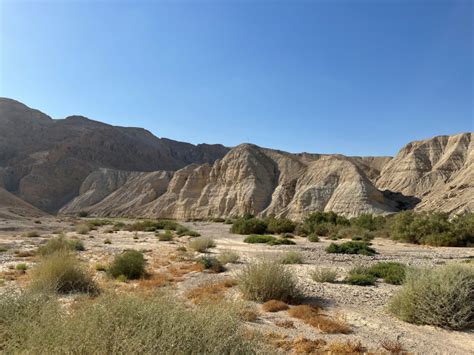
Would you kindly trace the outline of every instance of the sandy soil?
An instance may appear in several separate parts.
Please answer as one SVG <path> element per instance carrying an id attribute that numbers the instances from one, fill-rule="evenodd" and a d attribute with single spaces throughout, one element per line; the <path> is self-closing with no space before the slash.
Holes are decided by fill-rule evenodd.
<path id="1" fill-rule="evenodd" d="M 87 251 L 79 253 L 81 259 L 88 263 L 93 271 L 95 263 L 108 263 L 115 254 L 129 248 L 145 251 L 152 273 L 161 275 L 165 272 L 173 274 L 172 286 L 177 293 L 183 295 L 189 290 L 204 284 L 232 278 L 249 260 L 266 255 L 277 256 L 291 250 L 302 252 L 305 259 L 304 265 L 288 265 L 297 277 L 305 302 L 323 306 L 326 313 L 343 317 L 353 330 L 350 334 L 323 334 L 316 329 L 288 316 L 287 312 L 267 313 L 260 311 L 257 320 L 248 323 L 249 327 L 268 334 L 272 333 L 291 338 L 304 337 L 310 339 L 324 339 L 328 341 L 359 341 L 370 351 L 380 351 L 383 340 L 399 341 L 406 351 L 427 354 L 472 354 L 474 347 L 474 333 L 451 331 L 429 326 L 417 326 L 399 321 L 387 312 L 386 306 L 390 298 L 400 287 L 379 282 L 375 286 L 363 287 L 337 283 L 318 283 L 311 280 L 309 273 L 314 269 L 322 266 L 337 269 L 341 280 L 350 268 L 356 265 L 367 265 L 384 260 L 398 261 L 409 265 L 434 267 L 442 264 L 474 258 L 474 248 L 438 248 L 399 243 L 383 239 L 373 240 L 373 246 L 379 253 L 375 256 L 344 255 L 328 254 L 324 250 L 331 241 L 323 239 L 317 243 L 311 243 L 303 238 L 295 237 L 296 245 L 286 246 L 250 245 L 243 242 L 244 237 L 229 233 L 229 225 L 219 223 L 195 222 L 183 224 L 205 236 L 212 237 L 218 246 L 210 251 L 216 255 L 226 249 L 239 252 L 241 263 L 228 265 L 226 272 L 218 274 L 196 271 L 179 271 L 183 260 L 190 257 L 188 253 L 183 256 L 177 251 L 178 247 L 186 245 L 190 237 L 177 238 L 171 242 L 160 242 L 152 232 L 122 232 L 106 233 L 110 227 L 105 226 L 84 235 L 78 235 L 73 228 L 78 223 L 75 219 L 43 218 L 39 220 L 0 220 L 0 259 L 0 292 L 10 292 L 13 288 L 26 285 L 28 276 L 12 270 L 17 263 L 26 263 L 32 268 L 38 259 L 28 254 L 50 238 L 52 234 L 63 230 L 68 237 L 82 239 Z M 294 328 L 287 329 L 275 324 L 285 320 L 293 320 Z M 32 230 L 40 232 L 41 237 L 30 238 L 21 234 Z M 238 291 L 234 288 L 229 291 L 228 297 L 240 297 Z M 97 278 L 106 283 L 104 274 L 97 272 Z M 139 284 L 131 283 L 120 287 L 134 288 Z M 105 239 L 110 239 L 112 244 L 104 244 Z M 254 308 L 261 309 L 260 305 L 255 303 Z M 162 286 L 157 282 L 154 286 Z"/>

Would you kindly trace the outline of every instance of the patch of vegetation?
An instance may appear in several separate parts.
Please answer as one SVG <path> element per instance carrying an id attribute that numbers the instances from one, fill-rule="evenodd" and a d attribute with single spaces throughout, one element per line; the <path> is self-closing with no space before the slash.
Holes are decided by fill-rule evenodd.
<path id="1" fill-rule="evenodd" d="M 79 211 L 78 213 L 78 217 L 83 218 L 87 217 L 88 216 L 88 212 L 86 211 Z"/>
<path id="2" fill-rule="evenodd" d="M 244 239 L 244 240 L 245 243 L 249 243 L 253 244 L 258 243 L 268 243 L 268 242 L 276 240 L 276 238 L 270 235 L 263 235 L 253 234 L 248 236 Z"/>
<path id="3" fill-rule="evenodd" d="M 234 264 L 238 262 L 240 258 L 239 254 L 233 251 L 229 250 L 223 250 L 217 257 L 218 260 L 224 265 L 230 263 Z"/>
<path id="4" fill-rule="evenodd" d="M 75 307 L 65 309 L 55 298 L 36 294 L 21 293 L 23 294 L 1 294 L 0 299 L 0 323 L 1 327 L 0 348 L 5 353 L 35 353 L 48 354 L 57 352 L 66 353 L 89 354 L 125 353 L 142 354 L 254 354 L 262 351 L 256 338 L 248 337 L 240 319 L 240 308 L 236 304 L 220 302 L 191 308 L 167 294 L 158 294 L 145 297 L 137 295 L 107 293 L 92 301 L 79 303 Z"/>
<path id="5" fill-rule="evenodd" d="M 296 223 L 295 223 L 289 219 L 285 218 L 276 218 L 270 217 L 265 220 L 266 224 L 267 222 L 267 227 L 266 231 L 269 233 L 276 234 L 289 233 L 293 233 L 296 227 Z"/>
<path id="6" fill-rule="evenodd" d="M 110 220 L 106 219 L 89 219 L 91 220 L 87 220 L 87 224 L 91 230 L 94 230 L 98 228 L 96 227 L 99 227 L 107 225 L 111 225 L 114 223 Z"/>
<path id="7" fill-rule="evenodd" d="M 87 270 L 74 256 L 65 252 L 57 252 L 43 258 L 41 262 L 32 270 L 32 278 L 31 289 L 43 292 L 53 292 L 62 294 L 75 293 L 77 292 L 82 293 L 97 294 L 98 288 L 96 284 Z"/>
<path id="8" fill-rule="evenodd" d="M 401 263 L 393 262 L 379 262 L 368 268 L 368 273 L 378 278 L 382 278 L 385 282 L 391 284 L 398 285 L 402 284 L 404 280 L 407 267 Z"/>
<path id="9" fill-rule="evenodd" d="M 199 237 L 192 239 L 188 244 L 189 248 L 190 248 L 198 252 L 204 253 L 205 252 L 210 248 L 212 248 L 216 246 L 215 241 L 212 239 L 208 237 Z"/>
<path id="10" fill-rule="evenodd" d="M 386 222 L 386 218 L 383 216 L 375 216 L 371 214 L 362 214 L 358 216 L 358 217 L 350 219 L 350 225 L 355 226 L 365 230 L 372 231 L 379 230 L 385 227 Z"/>
<path id="11" fill-rule="evenodd" d="M 326 252 L 330 253 L 351 254 L 356 254 L 370 256 L 375 255 L 376 253 L 375 249 L 371 248 L 369 243 L 360 241 L 350 241 L 352 242 L 347 242 L 339 244 L 332 243 L 326 248 Z"/>
<path id="12" fill-rule="evenodd" d="M 20 263 L 15 266 L 15 269 L 19 271 L 23 271 L 23 272 L 27 270 L 28 269 L 28 265 L 25 263 Z"/>
<path id="13" fill-rule="evenodd" d="M 404 321 L 417 324 L 427 324 L 457 330 L 474 328 L 474 267 L 466 264 L 449 264 L 432 269 L 409 269 L 402 289 L 392 298 L 389 308 L 392 313 Z"/>
<path id="14" fill-rule="evenodd" d="M 324 282 L 330 283 L 334 283 L 336 279 L 338 274 L 335 270 L 328 268 L 318 268 L 313 270 L 310 274 L 311 279 L 317 282 L 325 283 Z"/>
<path id="15" fill-rule="evenodd" d="M 474 245 L 474 214 L 470 213 L 450 219 L 449 214 L 443 213 L 416 213 L 412 211 L 405 211 L 397 214 L 392 217 L 389 224 L 390 235 L 392 239 L 417 244 L 426 244 L 436 246 L 445 246 L 460 247 Z"/>
<path id="16" fill-rule="evenodd" d="M 349 220 L 344 217 L 340 216 L 333 212 L 314 212 L 307 216 L 303 222 L 303 223 L 298 226 L 297 230 L 297 234 L 306 236 L 312 234 L 323 236 L 327 236 L 331 232 L 339 226 L 346 226 L 350 224 Z"/>
<path id="17" fill-rule="evenodd" d="M 79 240 L 75 239 L 69 239 L 62 235 L 57 236 L 59 237 L 52 238 L 48 240 L 46 244 L 43 245 L 38 248 L 38 254 L 42 256 L 50 255 L 57 252 L 66 251 L 84 251 L 85 249 L 83 242 Z"/>
<path id="18" fill-rule="evenodd" d="M 104 241 L 104 244 L 112 244 L 112 241 L 108 238 L 107 237 Z"/>
<path id="19" fill-rule="evenodd" d="M 319 236 L 315 234 L 310 234 L 308 237 L 308 241 L 313 242 L 319 242 L 320 240 Z"/>
<path id="20" fill-rule="evenodd" d="M 376 277 L 370 273 L 368 268 L 364 267 L 355 267 L 349 271 L 348 275 L 345 279 L 344 282 L 345 282 L 352 285 L 364 286 L 368 286 L 375 285 L 376 279 Z"/>
<path id="21" fill-rule="evenodd" d="M 84 235 L 90 232 L 90 228 L 88 224 L 78 224 L 75 228 L 76 233 L 79 234 Z"/>
<path id="22" fill-rule="evenodd" d="M 225 269 L 221 262 L 216 258 L 207 256 L 202 256 L 196 261 L 202 265 L 203 265 L 204 269 L 208 269 L 213 271 L 217 273 L 223 272 Z"/>
<path id="23" fill-rule="evenodd" d="M 261 259 L 263 260 L 254 261 L 247 264 L 238 276 L 239 287 L 246 299 L 252 300 L 260 302 L 265 302 L 271 300 L 278 300 L 286 302 L 296 299 L 299 295 L 294 275 L 282 264 L 277 261 L 268 259 Z"/>
<path id="24" fill-rule="evenodd" d="M 298 252 L 292 251 L 291 251 L 287 253 L 280 258 L 280 262 L 283 264 L 303 264 L 304 260 L 304 258 L 302 254 Z"/>
<path id="25" fill-rule="evenodd" d="M 170 230 L 166 230 L 164 233 L 160 233 L 156 234 L 157 237 L 159 241 L 172 241 L 173 239 L 173 235 L 171 231 Z"/>
<path id="26" fill-rule="evenodd" d="M 296 243 L 290 239 L 286 238 L 275 238 L 275 239 L 269 241 L 267 244 L 272 246 L 277 245 L 295 245 Z"/>
<path id="27" fill-rule="evenodd" d="M 260 219 L 256 218 L 248 218 L 242 217 L 244 218 L 239 218 L 233 221 L 231 229 L 230 228 L 231 233 L 238 234 L 263 234 L 267 231 L 267 226 L 266 222 Z"/>
<path id="28" fill-rule="evenodd" d="M 158 220 L 146 220 L 134 222 L 133 224 L 128 225 L 124 226 L 127 231 L 138 231 L 153 232 L 159 230 L 171 230 L 176 231 L 179 227 L 186 228 L 175 221 L 164 219 L 160 219 Z"/>
<path id="29" fill-rule="evenodd" d="M 116 256 L 111 264 L 108 269 L 108 273 L 115 278 L 119 277 L 120 275 L 124 275 L 128 279 L 138 279 L 145 275 L 145 271 L 146 261 L 142 253 L 138 251 L 134 250 L 127 250 L 121 254 Z"/>
<path id="30" fill-rule="evenodd" d="M 27 232 L 23 234 L 22 233 L 22 237 L 32 238 L 36 238 L 42 236 L 36 231 L 29 231 L 31 232 Z"/>
<path id="31" fill-rule="evenodd" d="M 289 306 L 284 302 L 277 300 L 270 300 L 262 304 L 262 310 L 266 312 L 277 312 L 281 311 L 288 310 Z"/>
<path id="32" fill-rule="evenodd" d="M 295 318 L 300 319 L 305 323 L 314 327 L 325 333 L 335 334 L 336 333 L 341 333 L 345 334 L 350 333 L 351 329 L 343 319 L 335 318 L 330 317 L 324 314 L 319 314 L 319 308 L 314 306 L 306 305 L 299 305 L 291 308 L 288 312 L 290 316 Z"/>
<path id="33" fill-rule="evenodd" d="M 192 230 L 184 226 L 180 225 L 176 228 L 176 232 L 178 236 L 187 236 L 194 237 L 198 237 L 201 235 L 197 232 Z"/>

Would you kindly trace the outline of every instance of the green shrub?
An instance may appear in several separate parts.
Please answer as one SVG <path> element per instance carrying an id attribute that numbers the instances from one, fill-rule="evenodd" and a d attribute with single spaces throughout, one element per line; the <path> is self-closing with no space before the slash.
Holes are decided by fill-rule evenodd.
<path id="1" fill-rule="evenodd" d="M 474 213 L 468 213 L 462 216 L 458 216 L 450 220 L 449 214 L 443 213 L 416 213 L 412 211 L 405 211 L 397 214 L 388 221 L 391 238 L 400 241 L 418 244 L 426 244 L 436 246 L 451 246 L 455 247 L 468 246 L 474 244 Z"/>
<path id="2" fill-rule="evenodd" d="M 335 281 L 337 277 L 337 271 L 333 270 L 329 268 L 318 268 L 313 270 L 310 274 L 311 279 L 317 282 L 318 282 L 325 283 L 323 282 L 331 283 L 335 282 Z"/>
<path id="3" fill-rule="evenodd" d="M 87 217 L 88 216 L 88 212 L 86 211 L 79 211 L 78 213 L 78 217 L 83 218 Z"/>
<path id="4" fill-rule="evenodd" d="M 318 242 L 320 241 L 319 237 L 315 234 L 311 234 L 308 236 L 308 240 L 311 242 Z"/>
<path id="5" fill-rule="evenodd" d="M 276 240 L 276 238 L 270 235 L 262 235 L 252 234 L 245 238 L 244 241 L 246 243 L 252 243 L 250 244 L 259 243 L 267 243 L 271 241 Z"/>
<path id="6" fill-rule="evenodd" d="M 238 275 L 239 287 L 245 298 L 253 301 L 264 302 L 271 300 L 278 300 L 286 302 L 293 300 L 299 296 L 295 279 L 292 273 L 282 264 L 277 261 L 267 259 L 260 260 L 251 262 L 245 266 L 242 272 Z"/>
<path id="7" fill-rule="evenodd" d="M 376 277 L 370 273 L 368 268 L 364 267 L 355 267 L 349 271 L 348 275 L 345 279 L 344 281 L 349 284 L 353 285 L 364 286 L 375 285 L 376 279 Z"/>
<path id="8" fill-rule="evenodd" d="M 75 229 L 77 234 L 81 234 L 82 235 L 86 234 L 90 232 L 90 228 L 88 224 L 80 224 L 75 227 Z"/>
<path id="9" fill-rule="evenodd" d="M 23 234 L 22 233 L 22 237 L 32 238 L 36 238 L 42 236 L 36 231 L 29 231 L 31 232 L 27 232 Z"/>
<path id="10" fill-rule="evenodd" d="M 123 230 L 125 227 L 126 226 L 125 223 L 121 222 L 118 222 L 114 224 L 113 229 L 115 231 Z"/>
<path id="11" fill-rule="evenodd" d="M 296 243 L 290 239 L 284 238 L 276 238 L 267 242 L 268 245 L 295 245 Z"/>
<path id="12" fill-rule="evenodd" d="M 371 214 L 361 214 L 361 215 L 357 217 L 350 220 L 351 225 L 370 231 L 380 230 L 380 229 L 384 228 L 386 222 L 386 218 L 383 216 L 375 216 Z"/>
<path id="13" fill-rule="evenodd" d="M 327 235 L 339 226 L 346 226 L 350 224 L 349 220 L 344 217 L 340 216 L 333 212 L 314 212 L 307 216 L 303 222 L 303 223 L 298 226 L 297 230 L 299 235 L 309 235 L 313 233 L 320 235 Z"/>
<path id="14" fill-rule="evenodd" d="M 239 254 L 233 251 L 229 250 L 223 250 L 217 257 L 218 260 L 224 265 L 230 263 L 236 263 L 238 262 L 240 257 Z"/>
<path id="15" fill-rule="evenodd" d="M 291 251 L 287 253 L 280 258 L 280 262 L 283 264 L 303 264 L 304 260 L 303 256 L 301 253 L 293 251 Z"/>
<path id="16" fill-rule="evenodd" d="M 0 246 L 0 253 L 2 253 L 7 251 L 10 249 L 8 247 Z"/>
<path id="17" fill-rule="evenodd" d="M 94 229 L 94 230 L 98 228 L 96 227 L 99 227 L 107 225 L 112 225 L 113 223 L 113 222 L 107 219 L 89 219 L 91 220 L 87 220 L 87 224 L 91 230 Z"/>
<path id="18" fill-rule="evenodd" d="M 84 251 L 85 249 L 82 241 L 74 239 L 68 239 L 63 235 L 59 235 L 58 237 L 52 238 L 48 240 L 46 244 L 43 245 L 38 248 L 38 254 L 42 256 L 50 255 L 51 254 L 62 251 Z"/>
<path id="19" fill-rule="evenodd" d="M 167 294 L 156 294 L 145 297 L 138 295 L 105 293 L 101 296 L 87 302 L 80 302 L 73 307 L 63 307 L 57 299 L 37 294 L 21 293 L 3 293 L 0 297 L 0 349 L 7 354 L 27 353 L 50 354 L 58 353 L 73 354 L 205 354 L 254 354 L 263 353 L 255 337 L 249 338 L 239 315 L 240 308 L 238 304 L 228 303 L 215 303 L 189 308 L 179 300 Z"/>
<path id="20" fill-rule="evenodd" d="M 134 250 L 127 250 L 121 254 L 116 256 L 111 264 L 108 269 L 109 274 L 115 278 L 120 277 L 118 276 L 123 275 L 129 279 L 138 279 L 145 275 L 145 271 L 146 261 L 142 253 L 138 251 Z"/>
<path id="21" fill-rule="evenodd" d="M 402 264 L 395 262 L 379 262 L 368 268 L 368 272 L 374 276 L 378 278 L 382 278 L 386 283 L 398 285 L 402 284 L 405 278 L 406 266 Z"/>
<path id="22" fill-rule="evenodd" d="M 21 271 L 26 271 L 28 269 L 28 265 L 25 263 L 20 263 L 15 266 L 15 268 L 16 270 Z"/>
<path id="23" fill-rule="evenodd" d="M 231 228 L 231 233 L 238 234 L 264 234 L 267 229 L 267 224 L 262 220 L 255 218 L 239 218 L 234 221 Z"/>
<path id="24" fill-rule="evenodd" d="M 173 235 L 171 231 L 169 230 L 167 230 L 163 233 L 158 233 L 157 236 L 159 241 L 172 241 L 173 239 Z"/>
<path id="25" fill-rule="evenodd" d="M 212 218 L 211 221 L 215 223 L 224 223 L 225 221 L 225 219 L 223 218 L 216 217 L 218 218 Z"/>
<path id="26" fill-rule="evenodd" d="M 98 288 L 88 271 L 85 268 L 74 256 L 65 252 L 57 252 L 43 258 L 41 262 L 32 271 L 32 278 L 31 289 L 43 292 L 54 292 L 62 294 L 73 293 L 78 292 L 94 294 L 98 293 Z"/>
<path id="27" fill-rule="evenodd" d="M 202 264 L 205 269 L 209 269 L 217 273 L 224 271 L 225 269 L 220 261 L 216 258 L 214 257 L 204 256 L 197 259 L 198 263 Z"/>
<path id="28" fill-rule="evenodd" d="M 326 248 L 326 252 L 331 253 L 351 254 L 355 254 L 371 256 L 376 254 L 375 250 L 369 246 L 370 244 L 366 242 L 352 241 L 351 242 L 347 242 L 339 244 L 332 243 Z"/>
<path id="29" fill-rule="evenodd" d="M 214 240 L 208 237 L 199 237 L 192 239 L 188 244 L 189 248 L 202 253 L 207 251 L 207 249 L 215 247 L 216 245 Z"/>
<path id="30" fill-rule="evenodd" d="M 394 315 L 407 322 L 418 324 L 427 324 L 457 330 L 474 328 L 474 266 L 461 264 L 450 264 L 432 269 L 408 270 L 405 282 L 401 290 L 392 298 L 389 308 Z"/>
<path id="31" fill-rule="evenodd" d="M 267 218 L 265 222 L 267 223 L 267 232 L 269 233 L 276 234 L 289 233 L 293 233 L 295 229 L 296 225 L 294 222 L 288 219 L 284 218 Z"/>

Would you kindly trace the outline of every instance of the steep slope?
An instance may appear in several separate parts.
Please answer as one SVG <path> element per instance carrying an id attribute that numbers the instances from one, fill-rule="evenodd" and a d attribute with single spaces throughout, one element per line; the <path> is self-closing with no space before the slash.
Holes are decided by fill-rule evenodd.
<path id="1" fill-rule="evenodd" d="M 265 216 L 269 215 L 286 216 L 299 220 L 307 213 L 318 210 L 333 211 L 349 216 L 355 216 L 361 213 L 384 213 L 396 211 L 396 204 L 377 190 L 361 168 L 349 157 L 325 155 L 296 155 L 274 150 L 266 149 L 249 144 L 243 144 L 234 148 L 221 160 L 216 161 L 212 166 L 208 164 L 188 166 L 164 177 L 162 172 L 156 172 L 162 179 L 155 185 L 148 181 L 157 179 L 149 173 L 143 173 L 135 177 L 101 201 L 87 208 L 92 215 L 113 216 L 132 215 L 146 217 L 162 217 L 179 219 L 234 216 L 249 213 Z M 84 199 L 80 196 L 63 209 L 63 213 L 74 213 L 79 210 L 73 206 Z M 86 187 L 93 185 L 89 180 L 100 181 L 99 174 L 92 174 L 86 180 L 88 186 L 83 186 L 85 197 L 91 190 Z"/>
<path id="2" fill-rule="evenodd" d="M 407 145 L 399 152 L 395 158 L 385 165 L 376 184 L 379 189 L 399 192 L 405 195 L 418 197 L 422 201 L 416 206 L 416 210 L 431 211 L 443 211 L 451 213 L 474 211 L 474 166 L 472 133 L 463 133 L 451 136 L 440 136 L 425 140 L 412 142 Z"/>
<path id="3" fill-rule="evenodd" d="M 90 120 L 80 116 L 72 116 L 62 120 L 55 120 L 14 100 L 0 98 L 0 185 L 35 206 L 46 211 L 54 212 L 80 193 L 79 188 L 84 179 L 92 172 L 100 168 L 107 168 L 132 171 L 176 170 L 192 163 L 211 163 L 225 155 L 228 149 L 220 145 L 195 145 L 164 139 L 159 139 L 144 129 L 117 127 Z"/>
<path id="4" fill-rule="evenodd" d="M 0 187 L 0 218 L 9 219 L 35 218 L 48 216 L 47 214 L 22 200 Z"/>

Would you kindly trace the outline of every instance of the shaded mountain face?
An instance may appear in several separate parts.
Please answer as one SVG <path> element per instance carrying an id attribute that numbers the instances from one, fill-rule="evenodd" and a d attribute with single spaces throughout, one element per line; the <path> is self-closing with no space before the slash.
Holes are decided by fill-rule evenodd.
<path id="1" fill-rule="evenodd" d="M 0 98 L 0 186 L 33 205 L 45 211 L 54 212 L 78 195 L 81 184 L 89 174 L 101 168 L 108 168 L 129 171 L 176 170 L 192 163 L 212 163 L 226 154 L 229 149 L 221 145 L 194 145 L 156 137 L 144 129 L 117 127 L 90 120 L 80 116 L 73 116 L 60 120 L 55 120 L 14 100 Z"/>

